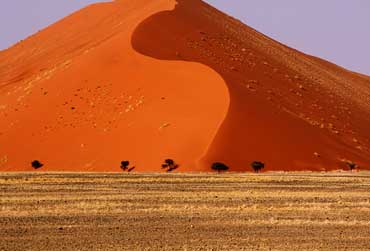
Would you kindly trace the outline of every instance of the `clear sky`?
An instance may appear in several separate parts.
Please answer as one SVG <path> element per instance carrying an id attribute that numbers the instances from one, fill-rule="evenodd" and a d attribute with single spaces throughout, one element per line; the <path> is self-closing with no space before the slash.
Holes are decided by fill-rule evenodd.
<path id="1" fill-rule="evenodd" d="M 313 0 L 307 1 L 283 0 L 205 0 L 209 3 L 246 23 L 254 28 L 283 43 L 307 53 L 324 58 L 350 69 L 370 75 L 370 0 Z M 0 0 L 0 49 L 4 49 L 45 27 L 63 17 L 88 4 L 99 1 L 93 0 Z"/>

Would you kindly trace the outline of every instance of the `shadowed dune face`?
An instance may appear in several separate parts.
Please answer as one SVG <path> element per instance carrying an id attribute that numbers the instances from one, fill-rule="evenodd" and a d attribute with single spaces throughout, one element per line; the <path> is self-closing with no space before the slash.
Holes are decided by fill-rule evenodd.
<path id="1" fill-rule="evenodd" d="M 365 128 L 370 128 L 369 111 L 369 103 L 370 85 L 368 80 L 362 76 L 345 70 L 322 60 L 308 56 L 286 47 L 266 37 L 198 0 L 177 0 L 176 9 L 155 14 L 144 21 L 136 28 L 132 40 L 133 47 L 140 53 L 162 60 L 175 60 L 199 62 L 212 68 L 219 73 L 226 82 L 230 93 L 230 105 L 227 116 L 203 160 L 203 165 L 206 170 L 214 161 L 222 161 L 231 166 L 233 170 L 248 170 L 251 162 L 255 160 L 261 160 L 267 163 L 267 170 L 300 170 L 304 169 L 317 170 L 345 168 L 341 160 L 346 159 L 359 163 L 365 168 L 369 167 L 369 131 Z M 211 87 L 209 95 L 213 94 Z"/>
<path id="2" fill-rule="evenodd" d="M 351 160 L 365 168 L 369 168 L 370 86 L 368 77 L 353 73 L 324 61 L 303 54 L 279 44 L 198 0 L 121 0 L 110 3 L 92 5 L 68 17 L 7 50 L 0 52 L 0 171 L 32 170 L 30 162 L 39 159 L 44 165 L 40 171 L 120 171 L 121 160 L 129 160 L 135 171 L 160 171 L 164 159 L 173 158 L 180 167 L 178 171 L 209 171 L 213 162 L 225 162 L 232 171 L 251 170 L 249 164 L 255 160 L 266 162 L 266 170 L 313 170 L 346 168 L 341 159 Z"/>

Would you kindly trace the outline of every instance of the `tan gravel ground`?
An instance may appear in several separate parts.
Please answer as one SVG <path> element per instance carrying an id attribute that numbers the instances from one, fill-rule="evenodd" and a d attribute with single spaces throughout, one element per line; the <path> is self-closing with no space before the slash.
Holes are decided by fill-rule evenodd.
<path id="1" fill-rule="evenodd" d="M 276 173 L 256 175 L 251 174 L 164 174 L 48 173 L 43 174 L 27 173 L 0 173 L 0 250 L 182 250 L 354 250 L 358 251 L 370 250 L 370 173 L 336 173 Z"/>

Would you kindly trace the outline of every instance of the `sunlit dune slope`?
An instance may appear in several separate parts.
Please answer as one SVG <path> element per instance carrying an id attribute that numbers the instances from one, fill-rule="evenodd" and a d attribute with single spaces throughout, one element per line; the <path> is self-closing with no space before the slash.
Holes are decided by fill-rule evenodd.
<path id="1" fill-rule="evenodd" d="M 164 0 L 150 1 L 145 0 L 133 1 L 122 1 L 93 5 L 70 16 L 0 54 L 0 143 L 0 170 L 32 170 L 30 163 L 36 159 L 42 162 L 44 171 L 120 171 L 120 161 L 130 160 L 136 171 L 161 170 L 161 165 L 165 158 L 172 158 L 181 164 L 183 170 L 199 170 L 198 161 L 204 154 L 226 114 L 229 100 L 227 88 L 222 78 L 210 68 L 198 63 L 167 61 L 160 61 L 140 54 L 133 50 L 131 44 L 131 35 L 136 26 L 147 17 L 160 11 L 174 9 L 175 1 Z"/>

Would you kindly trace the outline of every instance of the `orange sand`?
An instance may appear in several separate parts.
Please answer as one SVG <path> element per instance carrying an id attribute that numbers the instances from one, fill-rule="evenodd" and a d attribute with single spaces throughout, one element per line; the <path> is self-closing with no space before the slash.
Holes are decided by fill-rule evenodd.
<path id="1" fill-rule="evenodd" d="M 223 161 L 234 171 L 250 170 L 249 163 L 257 159 L 267 163 L 266 170 L 328 170 L 346 168 L 341 159 L 353 160 L 366 170 L 370 168 L 369 148 L 370 144 L 370 78 L 351 72 L 327 62 L 301 53 L 278 43 L 218 11 L 199 0 L 122 0 L 111 3 L 94 4 L 68 17 L 7 50 L 0 52 L 0 171 L 31 171 L 30 161 L 37 159 L 45 164 L 41 171 L 120 171 L 120 161 L 128 159 L 136 167 L 135 171 L 159 171 L 164 158 L 173 158 L 180 166 L 179 171 L 209 171 L 212 162 Z"/>

